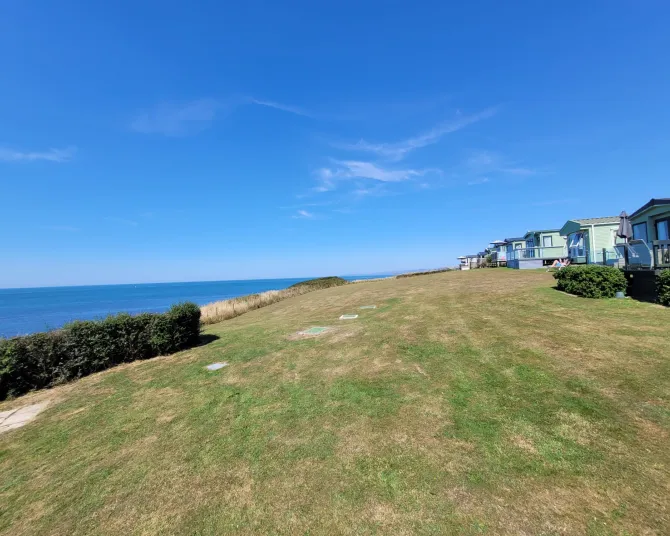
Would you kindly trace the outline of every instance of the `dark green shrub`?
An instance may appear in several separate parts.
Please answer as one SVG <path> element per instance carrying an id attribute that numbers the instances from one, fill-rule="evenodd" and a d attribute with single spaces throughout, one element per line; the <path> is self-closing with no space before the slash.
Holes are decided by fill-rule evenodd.
<path id="1" fill-rule="evenodd" d="M 666 269 L 659 274 L 656 279 L 658 298 L 659 303 L 666 306 L 670 306 L 670 269 Z"/>
<path id="2" fill-rule="evenodd" d="M 612 267 L 596 265 L 584 265 L 582 266 L 569 266 L 561 269 L 554 273 L 554 276 L 557 281 L 557 288 L 568 293 L 589 298 L 610 298 L 615 297 L 616 292 L 624 292 L 627 287 L 627 281 L 622 271 L 616 268 Z"/>
<path id="3" fill-rule="evenodd" d="M 447 272 L 452 271 L 452 268 L 440 268 L 442 269 L 428 270 L 430 271 L 413 272 L 401 274 L 394 276 L 399 279 L 404 278 L 420 276 L 426 275 L 430 275 Z"/>
<path id="4" fill-rule="evenodd" d="M 132 316 L 126 313 L 110 316 L 102 321 L 76 321 L 64 326 L 65 335 L 64 342 L 68 359 L 60 368 L 63 381 L 81 377 L 119 364 L 147 358 L 158 354 L 152 351 L 150 340 L 151 334 L 150 329 L 154 318 L 164 316 L 160 315 L 144 314 L 136 316 Z"/>
<path id="5" fill-rule="evenodd" d="M 311 290 L 318 290 L 336 286 L 339 286 L 348 284 L 348 281 L 342 278 L 334 276 L 330 276 L 328 277 L 318 278 L 310 280 L 303 281 L 292 285 L 287 288 L 308 288 Z"/>
<path id="6" fill-rule="evenodd" d="M 183 303 L 174 306 L 165 314 L 144 314 L 133 316 L 123 313 L 98 321 L 75 321 L 59 330 L 8 339 L 0 339 L 0 400 L 10 396 L 16 396 L 31 390 L 54 386 L 119 364 L 175 352 L 198 344 L 200 329 L 200 309 L 193 303 Z"/>
<path id="7" fill-rule="evenodd" d="M 155 355 L 161 355 L 169 353 L 169 349 L 173 347 L 173 338 L 171 330 L 172 326 L 169 318 L 165 315 L 161 315 L 153 318 L 149 328 L 150 344 L 152 351 Z"/>
<path id="8" fill-rule="evenodd" d="M 10 396 L 15 396 L 34 389 L 46 387 L 52 385 L 54 377 L 58 375 L 63 364 L 66 360 L 63 336 L 59 331 L 55 331 L 10 339 L 0 339 L 0 400 Z"/>
<path id="9" fill-rule="evenodd" d="M 172 333 L 173 337 L 173 343 L 176 347 L 180 348 L 193 346 L 198 344 L 199 340 L 200 319 L 201 313 L 199 308 L 195 303 L 184 302 L 172 306 L 170 310 L 167 312 L 167 316 L 170 320 L 173 327 Z"/>

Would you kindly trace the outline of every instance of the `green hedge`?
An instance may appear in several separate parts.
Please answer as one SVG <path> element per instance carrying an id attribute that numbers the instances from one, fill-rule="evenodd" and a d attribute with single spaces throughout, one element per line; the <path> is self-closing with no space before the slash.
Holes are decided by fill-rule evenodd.
<path id="1" fill-rule="evenodd" d="M 558 283 L 557 288 L 568 293 L 589 298 L 610 298 L 615 297 L 616 292 L 624 292 L 627 287 L 627 281 L 622 271 L 617 268 L 598 265 L 585 265 L 581 266 L 569 266 L 561 269 L 553 274 Z"/>
<path id="2" fill-rule="evenodd" d="M 135 316 L 124 314 L 115 315 L 99 321 L 76 321 L 54 331 L 0 340 L 0 400 L 13 396 L 17 396 L 32 390 L 54 386 L 123 363 L 172 353 L 198 344 L 200 332 L 200 309 L 194 303 L 183 303 L 172 306 L 168 312 L 161 314 L 142 314 Z"/>
<path id="3" fill-rule="evenodd" d="M 662 271 L 657 277 L 656 282 L 657 286 L 658 298 L 659 303 L 666 306 L 670 306 L 670 269 Z"/>
<path id="4" fill-rule="evenodd" d="M 415 277 L 417 276 L 430 275 L 452 271 L 452 268 L 440 268 L 442 269 L 428 270 L 430 271 L 414 272 L 406 273 L 397 275 L 396 278 L 400 279 L 401 278 Z"/>
<path id="5" fill-rule="evenodd" d="M 330 277 L 325 277 L 308 280 L 297 283 L 292 285 L 287 288 L 296 288 L 307 287 L 313 290 L 318 290 L 338 286 L 344 285 L 348 284 L 348 281 L 340 277 L 334 276 L 328 276 Z"/>

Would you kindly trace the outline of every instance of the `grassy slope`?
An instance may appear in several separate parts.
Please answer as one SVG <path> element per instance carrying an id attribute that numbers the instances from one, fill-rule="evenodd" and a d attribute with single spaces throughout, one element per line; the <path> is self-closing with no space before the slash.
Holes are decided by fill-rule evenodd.
<path id="1" fill-rule="evenodd" d="M 549 273 L 505 270 L 479 270 L 344 286 L 315 292 L 264 308 L 206 329 L 221 338 L 195 350 L 122 367 L 1 406 L 0 410 L 48 395 L 55 403 L 28 427 L 0 436 L 0 534 L 146 534 L 150 533 L 217 534 L 452 534 L 642 534 L 670 534 L 670 487 L 668 435 L 670 428 L 670 310 L 629 300 L 589 301 L 555 292 Z M 286 336 L 313 325 L 337 326 L 337 330 L 319 338 L 291 340 Z M 202 366 L 223 359 L 232 365 L 215 374 Z M 344 312 L 361 312 L 357 321 L 341 322 L 336 319 Z M 356 310 L 364 304 L 378 304 L 377 310 Z"/>

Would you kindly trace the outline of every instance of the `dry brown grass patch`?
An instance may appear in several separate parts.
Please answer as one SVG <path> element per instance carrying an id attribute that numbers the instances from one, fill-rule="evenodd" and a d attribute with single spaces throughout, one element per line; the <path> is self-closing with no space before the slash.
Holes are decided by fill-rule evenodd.
<path id="1" fill-rule="evenodd" d="M 529 452 L 533 454 L 537 454 L 537 450 L 533 444 L 531 440 L 523 436 L 517 435 L 512 436 L 511 440 L 514 445 L 523 450 Z"/>

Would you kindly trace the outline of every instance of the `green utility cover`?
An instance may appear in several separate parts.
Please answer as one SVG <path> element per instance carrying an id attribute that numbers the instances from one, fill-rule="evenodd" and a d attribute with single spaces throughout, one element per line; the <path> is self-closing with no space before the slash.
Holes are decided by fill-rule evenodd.
<path id="1" fill-rule="evenodd" d="M 323 327 L 312 327 L 302 333 L 306 334 L 315 335 L 320 334 L 326 331 L 329 328 Z"/>

